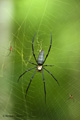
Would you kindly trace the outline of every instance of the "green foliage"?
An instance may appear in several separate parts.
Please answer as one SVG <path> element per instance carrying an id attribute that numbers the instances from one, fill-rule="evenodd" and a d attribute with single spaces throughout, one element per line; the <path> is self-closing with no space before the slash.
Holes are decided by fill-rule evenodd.
<path id="1" fill-rule="evenodd" d="M 76 0 L 60 0 L 39 0 L 41 1 L 33 0 L 14 0 L 14 16 L 13 25 L 14 23 L 12 34 L 13 32 L 13 37 L 12 41 L 14 41 L 14 52 L 8 57 L 10 57 L 10 61 L 4 73 L 3 77 L 3 81 L 6 81 L 4 86 L 3 84 L 3 88 L 0 88 L 3 92 L 2 95 L 4 92 L 4 87 L 6 88 L 5 93 L 7 101 L 5 104 L 6 108 L 6 110 L 5 114 L 10 114 L 15 116 L 8 119 L 12 120 L 10 119 L 23 120 L 76 120 L 74 119 L 79 120 L 80 106 L 79 108 L 80 103 L 79 101 L 80 97 L 79 88 L 80 81 L 79 78 L 80 66 L 79 62 L 80 42 L 79 43 L 80 35 L 80 1 Z M 36 73 L 33 79 L 27 95 L 25 100 L 25 97 L 26 89 L 33 74 L 34 70 L 32 70 L 24 75 L 17 84 L 17 81 L 18 77 L 26 70 L 35 66 L 27 62 L 26 57 L 31 61 L 35 63 L 34 56 L 33 58 L 32 51 L 32 40 L 35 33 L 36 31 L 37 33 L 34 43 L 34 50 L 37 58 L 38 57 L 39 51 L 39 50 L 44 49 L 46 55 L 50 44 L 51 36 L 51 31 L 52 33 L 52 47 L 49 55 L 45 63 L 46 64 L 54 64 L 54 66 L 52 67 L 45 67 L 53 74 L 60 84 L 60 86 L 58 86 L 58 85 L 54 79 L 45 71 L 44 72 L 45 79 L 46 85 L 46 89 L 47 95 L 46 93 L 47 101 L 45 105 L 45 99 L 43 82 L 42 73 L 36 72 Z M 69 95 L 73 94 L 73 99 L 69 99 Z M 7 99 L 7 96 L 11 98 Z M 4 104 L 1 108 L 3 109 Z M 2 97 L 4 99 L 5 99 L 3 95 Z M 11 71 L 8 70 L 10 69 Z"/>

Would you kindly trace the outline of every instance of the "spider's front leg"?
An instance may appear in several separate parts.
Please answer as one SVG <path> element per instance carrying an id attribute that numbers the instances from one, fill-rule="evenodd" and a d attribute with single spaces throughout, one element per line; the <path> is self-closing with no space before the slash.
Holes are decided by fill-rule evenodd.
<path id="1" fill-rule="evenodd" d="M 28 58 L 26 56 L 27 61 L 32 64 L 37 66 L 37 64 L 33 63 L 32 62 L 28 60 Z"/>
<path id="2" fill-rule="evenodd" d="M 35 34 L 32 41 L 32 51 L 34 58 L 37 64 L 37 60 L 36 57 L 34 53 L 34 49 L 33 45 L 36 33 Z"/>

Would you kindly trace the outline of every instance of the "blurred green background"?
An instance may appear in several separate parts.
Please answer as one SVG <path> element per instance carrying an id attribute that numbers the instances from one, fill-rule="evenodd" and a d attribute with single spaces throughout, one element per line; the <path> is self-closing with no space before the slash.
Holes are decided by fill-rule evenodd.
<path id="1" fill-rule="evenodd" d="M 0 0 L 0 114 L 1 120 L 80 120 L 80 1 L 78 0 L 22 0 Z M 17 82 L 19 76 L 26 70 L 35 66 L 27 62 L 26 57 L 32 62 L 36 63 L 32 54 L 32 40 L 35 32 L 37 32 L 34 43 L 34 50 L 37 58 L 40 50 L 43 49 L 46 55 L 50 44 L 51 36 L 52 31 L 52 47 L 48 57 L 45 64 L 54 64 L 54 67 L 46 67 L 46 69 L 50 71 L 55 77 L 59 81 L 60 87 L 56 82 L 45 70 L 44 72 L 46 87 L 46 105 L 45 100 L 43 80 L 42 73 L 36 72 L 36 73 L 33 79 L 27 95 L 25 100 L 26 89 L 33 74 L 34 70 L 32 70 L 27 73 L 21 78 L 19 82 Z M 12 50 L 10 53 L 10 48 L 12 45 Z M 70 95 L 74 96 L 71 100 Z"/>

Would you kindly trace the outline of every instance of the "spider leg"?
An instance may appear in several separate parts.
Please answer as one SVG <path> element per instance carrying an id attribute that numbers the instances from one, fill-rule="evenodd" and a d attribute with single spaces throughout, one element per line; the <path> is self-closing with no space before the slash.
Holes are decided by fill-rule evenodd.
<path id="1" fill-rule="evenodd" d="M 18 82 L 20 78 L 27 72 L 37 67 L 32 67 L 34 68 L 31 68 L 27 70 L 19 76 L 18 80 L 17 80 Z"/>
<path id="2" fill-rule="evenodd" d="M 55 65 L 43 65 L 43 67 L 46 66 L 50 66 L 51 67 Z"/>
<path id="3" fill-rule="evenodd" d="M 28 85 L 27 90 L 26 88 L 26 93 L 25 98 L 26 96 L 31 83 L 35 73 L 37 69 L 36 69 L 33 74 Z"/>
<path id="4" fill-rule="evenodd" d="M 35 32 L 32 42 L 32 52 L 36 62 L 37 63 L 36 57 L 35 57 L 33 44 L 35 37 L 36 33 Z"/>
<path id="5" fill-rule="evenodd" d="M 34 63 L 33 63 L 27 59 L 27 58 L 26 56 L 27 61 L 32 64 L 34 65 L 38 65 Z"/>
<path id="6" fill-rule="evenodd" d="M 60 86 L 57 80 L 53 75 L 52 73 L 47 70 L 48 69 L 42 68 L 45 70 L 54 78 L 59 86 Z"/>
<path id="7" fill-rule="evenodd" d="M 48 51 L 48 52 L 43 63 L 43 65 L 46 60 L 49 54 L 51 48 L 52 42 L 52 32 L 51 35 L 51 40 L 50 45 Z"/>
<path id="8" fill-rule="evenodd" d="M 45 98 L 45 104 L 46 102 L 46 92 L 45 81 L 43 69 L 42 68 L 43 80 L 44 84 L 44 88 Z"/>

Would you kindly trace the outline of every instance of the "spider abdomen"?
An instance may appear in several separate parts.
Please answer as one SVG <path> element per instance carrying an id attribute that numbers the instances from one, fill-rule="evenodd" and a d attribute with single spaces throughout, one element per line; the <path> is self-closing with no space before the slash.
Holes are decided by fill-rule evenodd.
<path id="1" fill-rule="evenodd" d="M 44 51 L 42 49 L 41 52 L 39 54 L 37 61 L 38 65 L 42 65 L 44 61 Z"/>

